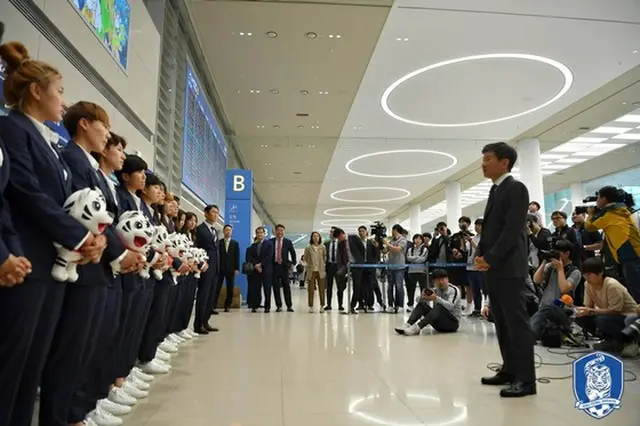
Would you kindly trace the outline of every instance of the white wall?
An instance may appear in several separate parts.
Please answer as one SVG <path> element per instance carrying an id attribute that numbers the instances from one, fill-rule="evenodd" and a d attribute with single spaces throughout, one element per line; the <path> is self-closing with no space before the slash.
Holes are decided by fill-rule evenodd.
<path id="1" fill-rule="evenodd" d="M 160 43 L 160 38 L 147 12 L 142 0 L 129 0 L 131 5 L 131 34 L 130 38 L 127 75 L 124 72 L 67 0 L 36 0 L 36 3 L 70 40 L 85 57 L 141 118 L 149 128 L 155 131 L 155 125 Z M 148 141 L 89 83 L 31 23 L 6 0 L 0 0 L 0 18 L 6 23 L 5 41 L 16 40 L 22 42 L 28 48 L 32 58 L 45 61 L 56 67 L 64 77 L 65 101 L 69 104 L 82 100 L 92 101 L 103 106 L 110 116 L 113 130 L 126 138 L 129 144 L 128 151 L 140 151 L 142 157 L 152 166 L 154 158 L 153 144 Z"/>
<path id="2" fill-rule="evenodd" d="M 251 217 L 251 229 L 253 230 L 259 226 L 263 224 L 262 221 L 259 216 L 255 209 L 256 208 L 252 208 Z"/>

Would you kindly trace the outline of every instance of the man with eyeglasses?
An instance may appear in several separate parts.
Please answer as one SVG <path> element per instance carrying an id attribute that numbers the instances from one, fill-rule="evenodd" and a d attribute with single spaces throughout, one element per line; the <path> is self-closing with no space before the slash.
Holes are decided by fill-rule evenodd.
<path id="1" fill-rule="evenodd" d="M 552 235 L 552 241 L 564 240 L 568 241 L 572 244 L 573 250 L 572 248 L 571 259 L 572 263 L 580 268 L 581 264 L 582 250 L 582 246 L 580 243 L 580 239 L 579 235 L 574 228 L 567 225 L 567 214 L 562 211 L 554 211 L 551 216 L 552 221 L 555 229 Z M 554 249 L 554 244 L 552 244 L 550 248 Z"/>

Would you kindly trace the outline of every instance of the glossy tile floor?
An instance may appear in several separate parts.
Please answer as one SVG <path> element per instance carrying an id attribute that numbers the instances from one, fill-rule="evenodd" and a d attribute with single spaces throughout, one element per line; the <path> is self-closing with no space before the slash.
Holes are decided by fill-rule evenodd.
<path id="1" fill-rule="evenodd" d="M 460 332 L 450 335 L 440 335 L 423 332 L 422 336 L 404 337 L 393 334 L 393 326 L 403 323 L 404 316 L 379 313 L 347 316 L 338 313 L 308 314 L 306 306 L 306 291 L 295 288 L 294 293 L 296 313 L 252 314 L 238 310 L 214 317 L 214 323 L 221 331 L 184 346 L 172 362 L 173 370 L 169 375 L 157 379 L 149 397 L 124 419 L 127 426 L 365 426 L 370 425 L 409 426 L 425 425 L 438 426 L 472 425 L 477 426 L 558 426 L 591 424 L 625 426 L 640 426 L 640 381 L 626 383 L 622 408 L 599 422 L 575 409 L 571 380 L 560 380 L 538 385 L 538 395 L 516 400 L 500 399 L 498 389 L 479 385 L 480 376 L 490 374 L 485 365 L 498 360 L 498 350 L 492 325 L 478 320 L 466 320 Z M 566 376 L 571 374 L 571 365 L 542 367 L 538 370 L 539 376 Z M 550 354 L 543 348 L 536 348 L 546 362 L 568 362 L 567 356 Z M 627 362 L 627 368 L 640 372 L 637 361 Z"/>

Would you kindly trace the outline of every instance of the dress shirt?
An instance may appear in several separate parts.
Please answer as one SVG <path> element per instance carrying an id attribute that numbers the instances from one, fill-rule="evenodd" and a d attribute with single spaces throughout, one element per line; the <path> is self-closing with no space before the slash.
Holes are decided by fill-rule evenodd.
<path id="1" fill-rule="evenodd" d="M 494 183 L 496 186 L 500 186 L 500 184 L 510 176 L 510 173 L 506 173 L 504 174 L 494 181 Z"/>
<path id="2" fill-rule="evenodd" d="M 54 132 L 45 125 L 27 114 L 27 118 L 28 117 L 47 143 L 49 149 L 53 152 L 56 157 L 60 160 L 60 155 L 55 147 L 59 143 L 60 137 L 57 133 Z M 65 180 L 69 179 L 68 178 L 68 172 L 65 170 L 63 170 Z"/>

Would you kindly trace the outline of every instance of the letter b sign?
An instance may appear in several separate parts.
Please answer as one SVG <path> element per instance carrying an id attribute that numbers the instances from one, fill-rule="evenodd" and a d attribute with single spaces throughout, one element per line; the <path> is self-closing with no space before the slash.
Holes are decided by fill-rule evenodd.
<path id="1" fill-rule="evenodd" d="M 245 177 L 241 175 L 234 175 L 233 178 L 233 192 L 241 192 L 245 190 Z"/>

